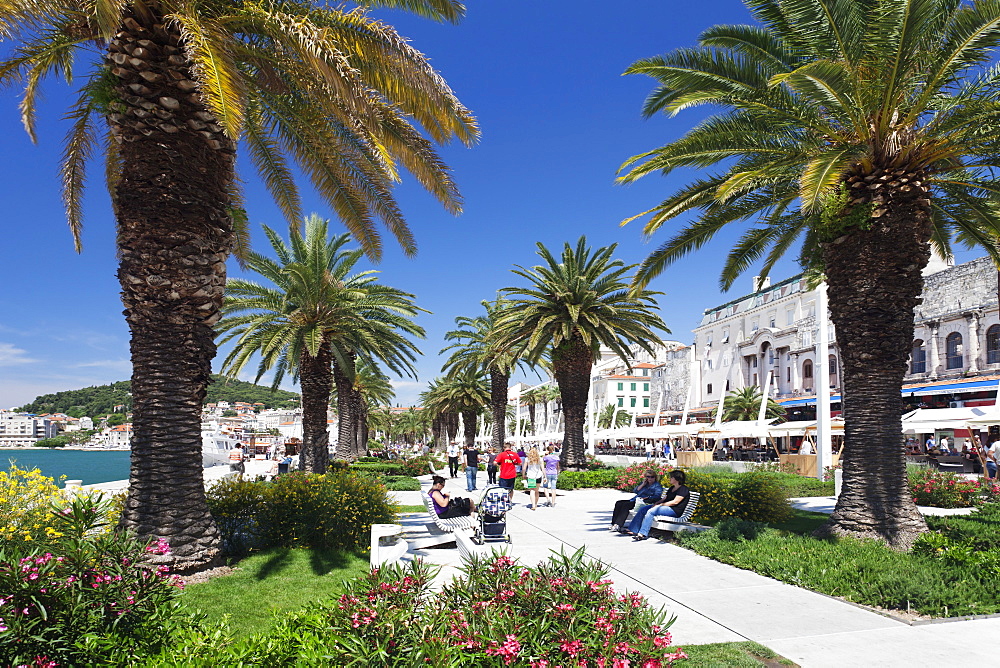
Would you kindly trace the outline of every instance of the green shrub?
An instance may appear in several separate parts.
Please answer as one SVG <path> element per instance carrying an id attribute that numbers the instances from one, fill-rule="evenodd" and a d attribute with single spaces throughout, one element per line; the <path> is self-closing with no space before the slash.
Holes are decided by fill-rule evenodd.
<path id="1" fill-rule="evenodd" d="M 537 567 L 522 567 L 508 556 L 492 556 L 467 560 L 461 575 L 436 592 L 430 588 L 436 571 L 418 559 L 408 564 L 374 569 L 369 576 L 347 582 L 345 593 L 333 601 L 314 604 L 304 611 L 287 617 L 270 634 L 234 640 L 204 631 L 191 633 L 174 652 L 197 665 L 207 661 L 215 665 L 361 665 L 403 667 L 417 665 L 498 667 L 509 665 L 628 665 L 664 666 L 687 655 L 673 646 L 668 628 L 673 622 L 662 609 L 653 609 L 640 594 L 616 595 L 601 566 L 584 560 L 582 550 L 571 556 L 557 555 Z"/>
<path id="2" fill-rule="evenodd" d="M 350 470 L 381 475 L 402 476 L 410 475 L 404 465 L 395 463 L 381 462 L 376 463 L 356 463 L 351 465 Z"/>
<path id="3" fill-rule="evenodd" d="M 957 515 L 937 517 L 930 516 L 926 518 L 929 527 L 956 542 L 971 542 L 980 550 L 1000 549 L 1000 502 L 991 502 L 983 505 L 970 515 Z"/>
<path id="4" fill-rule="evenodd" d="M 402 468 L 400 475 L 412 476 L 414 477 L 430 475 L 432 465 L 435 469 L 439 469 L 443 466 L 443 462 L 429 455 L 422 455 L 420 456 L 402 460 L 399 464 Z"/>
<path id="5" fill-rule="evenodd" d="M 228 480 L 221 481 L 207 491 L 209 507 L 222 533 L 223 547 L 227 554 L 240 555 L 252 549 L 275 547 L 313 547 L 323 549 L 359 550 L 367 546 L 371 524 L 393 522 L 395 517 L 392 503 L 381 481 L 350 471 L 336 471 L 321 475 L 296 471 L 277 477 L 273 482 Z"/>
<path id="6" fill-rule="evenodd" d="M 0 471 L 0 549 L 10 554 L 25 549 L 29 550 L 37 546 L 43 546 L 56 537 L 57 530 L 53 526 L 52 502 L 62 498 L 62 492 L 54 480 L 44 475 L 37 469 L 21 469 L 12 462 L 9 471 Z"/>
<path id="7" fill-rule="evenodd" d="M 557 482 L 557 489 L 569 490 L 583 488 L 593 488 L 614 487 L 616 480 L 616 470 L 609 468 L 584 471 L 564 471 L 560 473 Z"/>
<path id="8" fill-rule="evenodd" d="M 210 511 L 219 529 L 224 553 L 230 555 L 243 555 L 254 549 L 263 547 L 266 541 L 262 533 L 262 516 L 265 512 L 272 483 L 261 480 L 251 480 L 247 478 L 229 477 L 218 481 L 206 490 L 206 496 Z"/>
<path id="9" fill-rule="evenodd" d="M 184 582 L 169 574 L 168 567 L 150 564 L 150 556 L 170 553 L 167 541 L 141 542 L 129 534 L 110 530 L 115 510 L 114 501 L 97 496 L 79 495 L 54 512 L 52 523 L 58 534 L 45 548 L 27 549 L 25 543 L 0 552 L 0 665 L 54 666 L 59 665 L 124 665 L 159 649 L 181 617 L 174 597 Z"/>
<path id="10" fill-rule="evenodd" d="M 383 481 L 388 491 L 418 491 L 422 488 L 420 482 L 415 478 L 407 476 L 386 476 Z"/>
<path id="11" fill-rule="evenodd" d="M 395 519 L 392 503 L 383 484 L 348 472 L 337 472 L 321 475 L 302 472 L 295 472 L 279 477 L 270 484 L 267 502 L 261 515 L 261 523 L 266 546 L 294 547 L 307 546 L 322 549 L 360 550 L 368 545 L 370 528 L 373 523 L 389 523 Z"/>

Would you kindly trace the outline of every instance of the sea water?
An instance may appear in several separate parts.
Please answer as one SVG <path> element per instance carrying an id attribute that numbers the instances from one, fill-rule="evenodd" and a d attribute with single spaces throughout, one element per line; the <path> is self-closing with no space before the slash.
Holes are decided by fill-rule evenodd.
<path id="1" fill-rule="evenodd" d="M 9 471 L 12 459 L 20 469 L 39 469 L 43 475 L 54 478 L 61 485 L 60 476 L 64 476 L 68 479 L 82 480 L 82 484 L 87 485 L 128 479 L 130 472 L 130 450 L 72 450 L 41 448 L 1 448 L 0 453 L 0 470 Z"/>

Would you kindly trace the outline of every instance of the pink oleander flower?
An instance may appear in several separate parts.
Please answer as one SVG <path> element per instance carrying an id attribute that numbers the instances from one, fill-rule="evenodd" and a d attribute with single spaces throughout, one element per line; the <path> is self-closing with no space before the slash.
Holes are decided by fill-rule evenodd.
<path id="1" fill-rule="evenodd" d="M 584 644 L 579 640 L 574 640 L 572 641 L 564 641 L 560 644 L 560 648 L 564 653 L 568 654 L 572 657 L 575 657 L 581 650 Z"/>
<path id="2" fill-rule="evenodd" d="M 506 641 L 501 645 L 495 641 L 491 642 L 491 647 L 486 650 L 487 655 L 498 656 L 502 658 L 505 664 L 511 664 L 516 658 L 521 648 L 521 646 L 515 635 L 506 635 Z"/>

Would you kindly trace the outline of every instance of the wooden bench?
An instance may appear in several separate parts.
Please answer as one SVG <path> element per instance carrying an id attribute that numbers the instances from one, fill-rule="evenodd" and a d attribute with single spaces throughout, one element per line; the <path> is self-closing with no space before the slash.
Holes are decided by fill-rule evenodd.
<path id="1" fill-rule="evenodd" d="M 693 515 L 700 498 L 700 493 L 696 492 L 690 492 L 690 497 L 687 503 L 684 511 L 680 517 L 676 517 L 657 516 L 652 525 L 652 528 L 673 532 L 682 531 L 705 531 L 708 527 L 691 523 L 690 519 Z"/>

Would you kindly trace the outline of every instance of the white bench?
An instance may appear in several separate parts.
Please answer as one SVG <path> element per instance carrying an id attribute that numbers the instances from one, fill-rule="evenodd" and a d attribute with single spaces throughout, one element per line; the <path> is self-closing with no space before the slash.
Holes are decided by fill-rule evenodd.
<path id="1" fill-rule="evenodd" d="M 426 526 L 431 536 L 418 538 L 409 541 L 409 547 L 413 550 L 442 546 L 457 542 L 457 537 L 471 533 L 475 526 L 474 520 L 469 516 L 441 519 L 434 509 L 433 503 L 427 493 L 422 491 L 421 497 L 425 504 L 428 513 L 433 522 L 427 522 Z"/>
<path id="2" fill-rule="evenodd" d="M 422 491 L 421 495 L 434 526 L 446 533 L 452 533 L 458 530 L 469 529 L 473 529 L 475 524 L 471 516 L 467 516 L 450 518 L 440 518 L 437 513 L 430 497 L 427 493 Z M 433 526 L 429 522 L 427 526 Z"/>
<path id="3" fill-rule="evenodd" d="M 617 455 L 617 462 L 620 466 L 624 466 L 626 467 L 630 465 L 630 460 L 628 456 L 622 455 Z"/>
<path id="4" fill-rule="evenodd" d="M 403 527 L 398 524 L 372 524 L 370 543 L 370 566 L 380 566 L 387 563 L 395 563 L 405 555 L 409 549 L 408 542 L 401 537 Z M 379 538 L 396 537 L 394 544 L 387 546 L 382 546 Z"/>
<path id="5" fill-rule="evenodd" d="M 691 523 L 690 519 L 693 515 L 700 498 L 700 493 L 696 492 L 690 492 L 689 498 L 684 511 L 680 517 L 675 517 L 657 516 L 651 527 L 662 530 L 674 532 L 681 531 L 702 531 L 708 528 L 703 526 Z"/>

